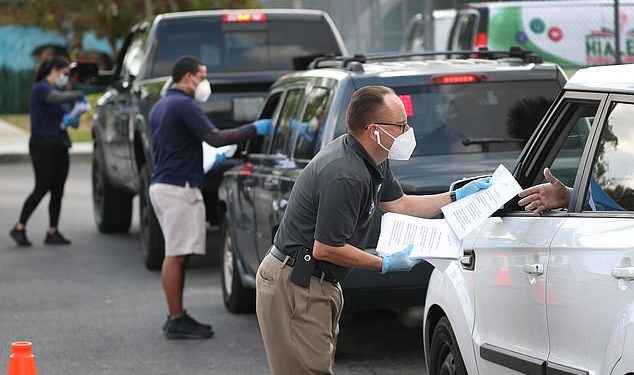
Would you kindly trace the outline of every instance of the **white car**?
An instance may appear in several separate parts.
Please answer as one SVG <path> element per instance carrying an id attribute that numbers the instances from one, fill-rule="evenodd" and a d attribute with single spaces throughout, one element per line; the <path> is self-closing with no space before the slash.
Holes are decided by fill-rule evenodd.
<path id="1" fill-rule="evenodd" d="M 514 176 L 524 188 L 544 182 L 543 171 L 546 166 L 566 185 L 573 188 L 569 206 L 538 215 L 525 212 L 514 199 L 463 240 L 464 256 L 460 261 L 446 261 L 433 271 L 426 298 L 423 337 L 428 374 L 614 374 L 619 375 L 634 374 L 634 65 L 583 68 L 573 76 L 546 115 L 519 157 Z"/>

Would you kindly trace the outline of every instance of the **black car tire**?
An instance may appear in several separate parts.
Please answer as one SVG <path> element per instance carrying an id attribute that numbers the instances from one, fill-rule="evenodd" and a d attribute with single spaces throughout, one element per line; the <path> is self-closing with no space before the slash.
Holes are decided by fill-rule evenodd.
<path id="1" fill-rule="evenodd" d="M 149 189 L 151 172 L 147 165 L 141 168 L 140 173 L 139 205 L 140 225 L 140 232 L 142 252 L 145 266 L 148 270 L 160 270 L 164 257 L 164 237 L 150 200 L 149 195 Z"/>
<path id="2" fill-rule="evenodd" d="M 454 334 L 451 325 L 446 317 L 442 317 L 438 322 L 433 331 L 430 347 L 430 375 L 468 375 Z"/>
<path id="3" fill-rule="evenodd" d="M 241 280 L 239 271 L 237 265 L 237 259 L 229 226 L 228 218 L 225 213 L 224 219 L 221 224 L 220 258 L 222 268 L 220 273 L 223 295 L 223 299 L 226 309 L 232 313 L 253 313 L 255 310 L 255 290 L 244 286 Z"/>
<path id="4" fill-rule="evenodd" d="M 93 211 L 96 224 L 99 231 L 103 233 L 122 233 L 128 231 L 131 223 L 132 215 L 132 203 L 133 195 L 116 189 L 108 180 L 103 164 L 103 159 L 99 153 L 100 151 L 99 147 L 95 143 L 92 160 L 92 187 Z"/>

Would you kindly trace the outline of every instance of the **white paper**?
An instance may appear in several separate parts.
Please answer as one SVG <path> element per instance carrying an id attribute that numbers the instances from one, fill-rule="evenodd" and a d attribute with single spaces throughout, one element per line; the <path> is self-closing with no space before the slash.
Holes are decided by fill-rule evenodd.
<path id="1" fill-rule="evenodd" d="M 380 236 L 377 245 L 377 251 L 381 256 L 386 256 L 405 249 L 408 245 L 413 244 L 413 249 L 409 257 L 418 259 L 427 258 L 457 259 L 462 256 L 462 247 L 461 242 L 455 235 L 445 220 L 441 219 L 426 219 L 394 213 L 387 213 L 382 216 Z"/>
<path id="2" fill-rule="evenodd" d="M 443 207 L 442 210 L 446 220 L 449 224 L 458 238 L 462 239 L 481 224 L 492 214 L 515 196 L 522 191 L 521 187 L 507 169 L 501 164 L 494 173 L 490 181 L 492 185 L 491 187 L 466 197 Z"/>
<path id="3" fill-rule="evenodd" d="M 235 144 L 219 147 L 215 147 L 211 146 L 205 142 L 202 142 L 203 162 L 203 169 L 206 174 L 213 166 L 216 160 L 216 155 L 223 154 L 227 158 L 232 157 L 235 153 L 237 149 L 237 145 Z"/>

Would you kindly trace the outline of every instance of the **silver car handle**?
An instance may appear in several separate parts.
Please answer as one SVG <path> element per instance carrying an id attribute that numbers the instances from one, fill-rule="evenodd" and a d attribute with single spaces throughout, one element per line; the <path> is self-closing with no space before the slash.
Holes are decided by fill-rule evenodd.
<path id="1" fill-rule="evenodd" d="M 634 280 L 634 267 L 623 267 L 621 268 L 613 268 L 611 274 L 614 278 L 619 279 Z"/>
<path id="2" fill-rule="evenodd" d="M 527 264 L 523 266 L 523 271 L 529 274 L 534 275 L 542 275 L 544 272 L 544 266 L 545 265 L 536 263 L 537 264 Z"/>

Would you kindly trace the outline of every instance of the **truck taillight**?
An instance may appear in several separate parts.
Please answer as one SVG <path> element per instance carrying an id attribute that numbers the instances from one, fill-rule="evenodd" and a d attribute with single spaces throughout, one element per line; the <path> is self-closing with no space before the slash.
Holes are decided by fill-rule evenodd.
<path id="1" fill-rule="evenodd" d="M 476 38 L 475 45 L 476 49 L 478 48 L 482 48 L 487 47 L 488 38 L 487 37 L 487 33 L 483 32 L 479 32 L 481 33 L 478 33 Z"/>
<path id="2" fill-rule="evenodd" d="M 464 75 L 438 75 L 430 77 L 430 84 L 459 84 L 481 82 L 487 80 L 487 76 L 483 74 L 466 74 Z"/>
<path id="3" fill-rule="evenodd" d="M 245 13 L 233 12 L 231 13 L 227 13 L 223 14 L 222 19 L 223 22 L 262 22 L 266 21 L 266 14 L 261 12 L 255 13 Z"/>

